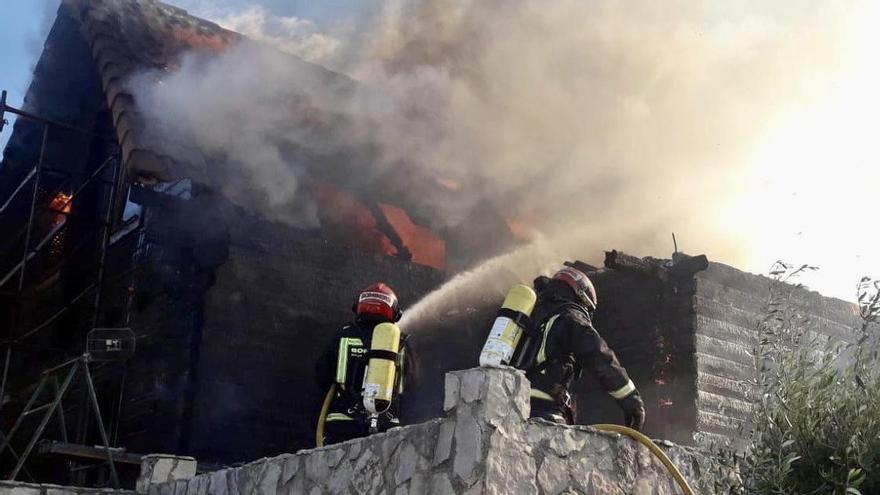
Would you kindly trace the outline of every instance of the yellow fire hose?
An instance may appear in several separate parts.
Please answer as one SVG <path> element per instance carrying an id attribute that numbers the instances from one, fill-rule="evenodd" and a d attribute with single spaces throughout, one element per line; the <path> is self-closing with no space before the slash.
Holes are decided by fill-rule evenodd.
<path id="1" fill-rule="evenodd" d="M 319 416 L 316 431 L 316 447 L 324 447 L 324 431 L 326 419 L 332 400 L 336 392 L 336 384 L 334 383 L 330 388 L 325 396 Z"/>
<path id="2" fill-rule="evenodd" d="M 649 449 L 661 462 L 665 466 L 685 495 L 694 495 L 694 493 L 681 473 L 664 452 L 650 439 L 641 433 L 625 426 L 613 424 L 598 424 L 590 426 L 599 430 L 613 432 L 629 436 Z"/>

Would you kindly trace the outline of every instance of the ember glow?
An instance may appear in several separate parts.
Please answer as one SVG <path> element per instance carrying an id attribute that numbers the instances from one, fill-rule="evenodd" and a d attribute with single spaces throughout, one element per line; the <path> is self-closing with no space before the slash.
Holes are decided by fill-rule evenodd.
<path id="1" fill-rule="evenodd" d="M 658 387 L 663 387 L 669 384 L 669 380 L 667 372 L 673 359 L 673 355 L 670 351 L 670 346 L 666 338 L 661 335 L 656 338 L 654 342 L 658 357 L 653 366 L 654 382 Z M 663 405 L 664 399 L 660 399 L 661 405 Z"/>
<path id="2" fill-rule="evenodd" d="M 64 191 L 60 191 L 52 200 L 49 205 L 49 210 L 54 213 L 51 224 L 51 229 L 60 229 L 63 224 L 67 221 L 67 217 L 72 211 L 72 204 L 73 196 L 72 192 Z M 56 260 L 63 251 L 65 239 L 65 230 L 62 230 L 51 239 L 50 248 L 51 257 Z"/>
<path id="3" fill-rule="evenodd" d="M 210 50 L 219 53 L 226 49 L 234 39 L 232 38 L 225 38 L 218 35 L 205 35 L 191 28 L 187 29 L 175 29 L 172 35 L 175 39 L 193 48 Z"/>
<path id="4" fill-rule="evenodd" d="M 57 213 L 53 225 L 57 225 L 65 220 L 66 216 L 72 212 L 72 204 L 73 194 L 65 191 L 61 191 L 50 201 L 49 209 Z"/>

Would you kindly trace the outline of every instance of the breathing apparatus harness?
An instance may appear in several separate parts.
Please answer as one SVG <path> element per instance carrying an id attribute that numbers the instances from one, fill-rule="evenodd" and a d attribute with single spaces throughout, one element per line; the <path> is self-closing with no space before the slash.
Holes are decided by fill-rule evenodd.
<path id="1" fill-rule="evenodd" d="M 389 411 L 395 398 L 403 388 L 403 369 L 406 349 L 405 343 L 409 336 L 403 335 L 396 324 L 389 322 L 381 322 L 375 325 L 371 331 L 362 328 L 360 319 L 354 324 L 363 334 L 370 332 L 369 349 L 363 354 L 366 359 L 361 383 L 351 383 L 351 380 L 360 375 L 360 371 L 351 371 L 349 362 L 348 347 L 341 342 L 338 353 L 337 378 L 325 396 L 316 430 L 316 445 L 320 447 L 324 445 L 324 429 L 332 403 L 340 394 L 344 394 L 346 401 L 350 405 L 344 414 L 351 420 L 361 422 L 365 421 L 370 434 L 377 433 L 379 424 L 379 417 Z M 354 339 L 360 348 L 367 339 L 366 334 Z"/>
<path id="2" fill-rule="evenodd" d="M 553 325 L 543 328 L 553 317 L 559 315 L 563 309 L 570 308 L 588 314 L 581 306 L 574 302 L 560 300 L 536 320 L 529 320 L 529 325 L 525 327 L 525 340 L 517 350 L 512 361 L 512 366 L 527 371 L 534 370 L 543 371 L 550 364 L 555 362 L 555 360 L 544 359 L 539 362 L 539 353 L 546 340 L 546 336 Z"/>
<path id="3" fill-rule="evenodd" d="M 554 324 L 550 321 L 564 310 L 569 309 L 581 312 L 589 316 L 588 312 L 580 305 L 574 302 L 559 299 L 550 301 L 555 303 L 546 310 L 540 307 L 536 308 L 542 312 L 528 329 L 524 340 L 517 351 L 512 364 L 516 368 L 524 370 L 528 374 L 536 374 L 544 376 L 549 369 L 561 364 L 559 358 L 547 358 L 541 359 L 548 335 Z M 574 423 L 574 411 L 572 405 L 572 396 L 567 389 L 561 393 L 551 394 L 549 390 L 533 387 L 533 395 L 540 399 L 552 401 L 562 409 L 569 423 Z M 575 362 L 570 363 L 573 365 L 574 378 L 577 379 L 581 377 L 583 371 L 579 363 Z"/>
<path id="4" fill-rule="evenodd" d="M 316 430 L 316 446 L 324 445 L 324 430 L 330 407 L 341 390 L 350 406 L 341 419 L 358 421 L 367 416 L 370 434 L 377 432 L 379 416 L 388 412 L 398 391 L 402 388 L 403 355 L 401 345 L 405 339 L 396 323 L 402 316 L 396 293 L 385 283 L 379 282 L 369 285 L 360 291 L 352 305 L 352 311 L 356 316 L 354 326 L 358 328 L 360 335 L 354 338 L 344 337 L 340 340 L 337 355 L 336 380 L 327 392 L 318 419 Z M 353 370 L 349 368 L 350 351 L 355 347 L 359 355 L 365 354 L 366 362 L 363 371 L 362 383 L 350 383 L 362 373 L 360 368 Z M 367 339 L 361 323 L 372 320 L 378 323 L 371 329 L 370 349 L 364 349 L 364 343 Z M 363 363 L 359 357 L 358 364 Z"/>

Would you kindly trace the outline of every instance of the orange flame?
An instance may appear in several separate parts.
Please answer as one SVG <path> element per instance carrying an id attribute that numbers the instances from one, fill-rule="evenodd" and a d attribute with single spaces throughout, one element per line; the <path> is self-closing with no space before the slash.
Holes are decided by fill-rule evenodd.
<path id="1" fill-rule="evenodd" d="M 72 210 L 72 202 L 73 194 L 65 191 L 60 191 L 52 200 L 50 203 L 49 208 L 56 213 L 52 221 L 53 227 L 57 226 L 66 220 L 66 216 L 70 214 Z"/>
<path id="2" fill-rule="evenodd" d="M 53 199 L 50 204 L 50 208 L 55 211 L 59 213 L 66 214 L 70 214 L 72 210 L 72 202 L 73 194 L 65 191 L 60 191 Z"/>

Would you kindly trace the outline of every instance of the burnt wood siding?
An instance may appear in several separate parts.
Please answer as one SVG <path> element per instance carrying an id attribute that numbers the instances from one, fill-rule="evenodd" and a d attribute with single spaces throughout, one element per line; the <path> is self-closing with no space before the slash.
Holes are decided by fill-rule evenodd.
<path id="1" fill-rule="evenodd" d="M 770 297 L 770 279 L 740 271 L 722 264 L 711 263 L 709 269 L 696 275 L 696 290 L 693 297 L 696 360 L 697 366 L 696 381 L 698 392 L 695 404 L 697 420 L 695 432 L 702 443 L 740 436 L 740 429 L 747 426 L 751 405 L 758 395 L 757 387 L 752 382 L 757 378 L 753 353 L 758 339 L 757 324 L 766 312 L 766 305 Z M 813 334 L 832 339 L 852 342 L 853 330 L 860 324 L 854 305 L 802 289 L 794 289 L 791 301 L 807 319 L 806 328 Z"/>
<path id="2" fill-rule="evenodd" d="M 212 461 L 246 460 L 312 447 L 317 414 L 325 391 L 317 389 L 314 373 L 316 360 L 340 328 L 352 319 L 351 308 L 357 291 L 376 281 L 384 281 L 394 288 L 403 304 L 409 304 L 441 282 L 441 272 L 386 256 L 360 251 L 357 247 L 329 243 L 321 238 L 253 217 L 231 226 L 231 242 L 228 259 L 216 271 L 216 284 L 208 293 L 205 306 L 192 437 L 190 450 L 197 458 Z"/>
<path id="3" fill-rule="evenodd" d="M 144 246 L 134 260 L 135 272 L 131 326 L 139 336 L 137 356 L 128 365 L 119 441 L 134 452 L 163 452 L 194 455 L 204 464 L 226 464 L 313 447 L 316 415 L 325 391 L 316 389 L 314 373 L 315 361 L 336 331 L 352 318 L 351 307 L 358 290 L 381 279 L 394 287 L 405 306 L 443 281 L 444 273 L 390 257 L 362 251 L 359 246 L 328 242 L 317 233 L 265 220 L 196 185 L 189 201 L 158 193 L 142 193 L 147 217 Z M 124 303 L 113 300 L 112 307 Z"/>
<path id="4" fill-rule="evenodd" d="M 649 436 L 692 444 L 696 417 L 693 405 L 696 400 L 693 313 L 690 295 L 694 293 L 694 280 L 689 277 L 668 279 L 664 280 L 650 273 L 636 273 L 608 268 L 593 275 L 600 303 L 593 320 L 596 328 L 616 354 L 637 387 L 645 402 L 647 417 L 645 431 Z M 577 397 L 579 424 L 620 423 L 622 415 L 616 404 L 591 377 L 586 376 L 573 386 Z"/>

